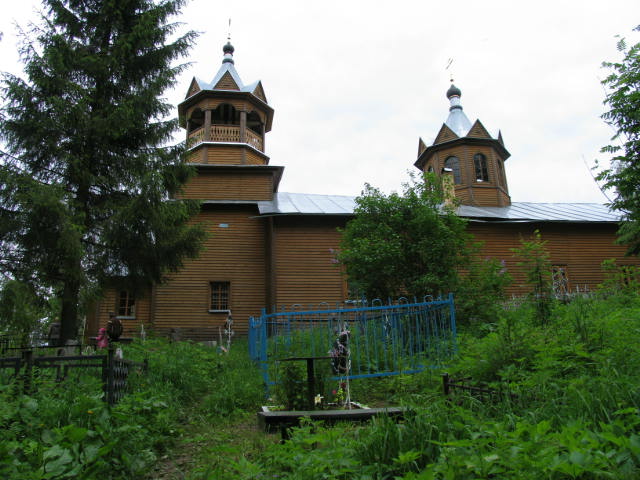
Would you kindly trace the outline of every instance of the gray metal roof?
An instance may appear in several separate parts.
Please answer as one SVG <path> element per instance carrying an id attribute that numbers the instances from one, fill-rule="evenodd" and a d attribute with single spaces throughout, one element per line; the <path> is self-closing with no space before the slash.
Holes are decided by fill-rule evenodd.
<path id="1" fill-rule="evenodd" d="M 508 207 L 480 207 L 464 205 L 460 206 L 457 211 L 458 215 L 475 221 L 512 222 L 576 222 L 615 223 L 620 221 L 620 215 L 611 212 L 606 205 L 589 203 L 542 203 L 516 202 Z M 259 215 L 352 215 L 356 205 L 355 197 L 347 196 L 291 193 L 277 192 L 273 201 L 258 201 Z"/>
<path id="2" fill-rule="evenodd" d="M 239 75 L 233 63 L 228 62 L 222 64 L 211 82 L 206 82 L 196 77 L 195 78 L 201 90 L 211 90 L 215 89 L 215 85 L 220 81 L 224 74 L 228 72 L 239 87 L 239 91 L 252 93 L 256 88 L 259 82 L 259 80 L 247 85 L 244 84 Z"/>
<path id="3" fill-rule="evenodd" d="M 543 221 L 548 222 L 620 222 L 620 215 L 612 212 L 606 205 L 590 203 L 544 203 L 515 202 L 509 207 L 481 207 L 462 205 L 457 210 L 458 215 L 475 220 L 521 222 Z"/>
<path id="4" fill-rule="evenodd" d="M 262 201 L 257 204 L 261 215 L 289 215 L 293 214 L 314 215 L 352 215 L 355 207 L 355 197 L 334 195 L 304 194 L 277 192 L 273 201 Z"/>
<path id="5" fill-rule="evenodd" d="M 465 137 L 470 130 L 472 126 L 470 121 L 462 109 L 457 102 L 457 107 L 451 109 L 447 119 L 446 118 L 445 124 L 459 137 Z M 458 97 L 452 97 L 451 99 L 452 107 L 454 104 L 454 100 L 459 100 Z"/>

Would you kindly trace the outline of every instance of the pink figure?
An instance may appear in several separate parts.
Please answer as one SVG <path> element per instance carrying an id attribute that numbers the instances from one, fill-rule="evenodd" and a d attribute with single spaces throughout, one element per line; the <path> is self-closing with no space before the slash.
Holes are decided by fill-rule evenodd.
<path id="1" fill-rule="evenodd" d="M 106 330 L 105 328 L 99 328 L 99 333 L 97 337 L 97 347 L 101 349 L 103 348 L 107 348 L 109 343 Z"/>

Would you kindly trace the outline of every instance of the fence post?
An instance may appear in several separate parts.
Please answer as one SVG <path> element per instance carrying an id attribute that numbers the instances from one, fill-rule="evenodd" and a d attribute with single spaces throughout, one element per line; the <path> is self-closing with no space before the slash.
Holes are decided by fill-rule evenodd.
<path id="1" fill-rule="evenodd" d="M 457 343 L 456 338 L 457 334 L 456 329 L 456 321 L 454 301 L 454 297 L 453 293 L 449 293 L 449 301 L 451 329 L 452 337 L 452 341 L 453 345 L 452 352 L 454 355 L 457 354 Z"/>
<path id="2" fill-rule="evenodd" d="M 23 378 L 23 386 L 25 395 L 31 393 L 32 380 L 33 362 L 33 350 L 26 350 L 23 352 L 23 356 L 25 364 L 25 372 Z"/>
<path id="3" fill-rule="evenodd" d="M 443 384 L 443 391 L 445 396 L 448 397 L 450 392 L 449 378 L 449 374 L 448 373 L 444 373 L 442 374 Z"/>
<path id="4" fill-rule="evenodd" d="M 106 401 L 110 406 L 114 404 L 114 398 L 115 394 L 114 389 L 114 360 L 115 350 L 113 344 L 110 344 L 108 348 L 108 353 L 106 359 L 107 364 L 106 381 Z"/>

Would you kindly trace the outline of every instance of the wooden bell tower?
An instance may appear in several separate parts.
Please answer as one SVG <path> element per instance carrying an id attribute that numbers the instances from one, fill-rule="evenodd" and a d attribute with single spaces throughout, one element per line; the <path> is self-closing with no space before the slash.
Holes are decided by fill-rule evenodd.
<path id="1" fill-rule="evenodd" d="M 433 172 L 441 176 L 445 172 L 452 174 L 456 200 L 462 205 L 503 207 L 511 204 L 504 166 L 504 162 L 510 155 L 506 149 L 500 131 L 494 139 L 478 119 L 472 124 L 465 115 L 460 102 L 461 90 L 452 84 L 446 94 L 450 102 L 450 113 L 431 146 L 427 146 L 420 137 L 419 142 L 418 157 L 414 165 L 423 172 Z"/>
<path id="2" fill-rule="evenodd" d="M 194 77 L 191 82 L 185 99 L 178 107 L 180 125 L 186 130 L 188 152 L 186 161 L 197 167 L 198 175 L 190 180 L 181 197 L 208 201 L 219 201 L 223 200 L 246 201 L 271 200 L 281 178 L 283 167 L 269 167 L 269 158 L 265 153 L 266 133 L 271 130 L 274 111 L 268 104 L 261 81 L 244 84 L 235 68 L 233 55 L 234 47 L 228 42 L 224 45 L 222 63 L 218 71 L 209 83 Z"/>

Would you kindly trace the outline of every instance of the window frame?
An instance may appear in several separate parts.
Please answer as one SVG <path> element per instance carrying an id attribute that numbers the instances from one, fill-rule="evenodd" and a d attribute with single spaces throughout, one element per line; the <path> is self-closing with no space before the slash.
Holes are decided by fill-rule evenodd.
<path id="1" fill-rule="evenodd" d="M 488 172 L 488 162 L 486 156 L 479 152 L 473 155 L 475 178 L 475 182 L 480 183 L 487 183 L 491 180 Z"/>
<path id="2" fill-rule="evenodd" d="M 136 319 L 136 300 L 135 295 L 132 294 L 130 290 L 118 290 L 116 298 L 116 304 L 115 309 L 117 313 L 115 317 L 122 319 Z"/>
<path id="3" fill-rule="evenodd" d="M 454 185 L 462 185 L 462 177 L 460 165 L 460 161 L 458 157 L 454 155 L 446 157 L 444 164 L 444 168 L 449 168 L 452 172 L 454 181 Z"/>
<path id="4" fill-rule="evenodd" d="M 209 281 L 208 313 L 228 313 L 232 310 L 230 308 L 231 302 L 231 281 Z M 214 303 L 214 294 L 218 295 L 215 305 Z"/>

